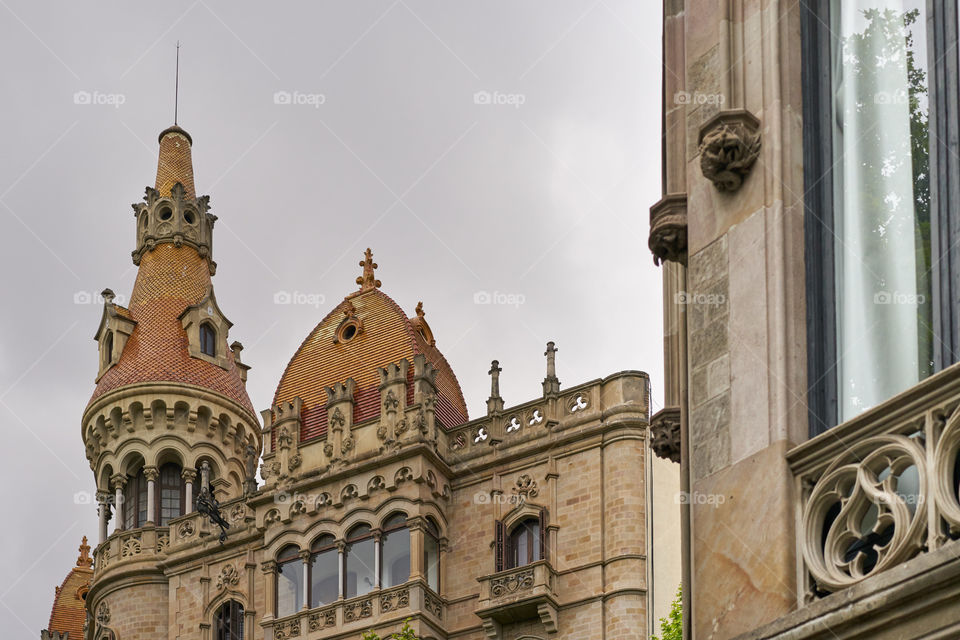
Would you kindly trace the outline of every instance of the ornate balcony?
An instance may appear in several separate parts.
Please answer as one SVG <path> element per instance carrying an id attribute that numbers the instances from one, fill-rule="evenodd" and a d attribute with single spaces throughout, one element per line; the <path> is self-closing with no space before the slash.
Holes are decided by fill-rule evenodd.
<path id="1" fill-rule="evenodd" d="M 498 640 L 501 636 L 501 624 L 539 618 L 548 632 L 553 634 L 557 629 L 557 605 L 555 589 L 556 574 L 548 561 L 542 560 L 520 567 L 485 576 L 478 579 L 481 585 L 477 614 L 481 618 L 487 637 Z"/>
<path id="2" fill-rule="evenodd" d="M 274 620 L 264 619 L 265 637 L 281 640 L 292 638 L 320 638 L 337 635 L 346 630 L 361 632 L 375 625 L 394 619 L 400 620 L 416 616 L 417 612 L 425 613 L 437 621 L 441 621 L 443 614 L 443 601 L 420 582 L 412 581 L 400 586 L 371 592 L 357 597 L 310 609 Z"/>
<path id="3" fill-rule="evenodd" d="M 925 555 L 924 564 L 939 563 L 946 552 L 956 556 L 955 540 L 960 538 L 960 501 L 957 496 L 960 473 L 960 365 L 955 365 L 867 412 L 812 439 L 788 452 L 787 458 L 796 479 L 799 551 L 803 564 L 801 605 L 814 603 L 829 594 L 839 592 L 900 565 L 908 564 L 880 580 L 906 582 L 904 576 L 910 573 L 909 560 Z"/>
<path id="4" fill-rule="evenodd" d="M 159 527 L 149 526 L 135 529 L 114 532 L 95 550 L 94 563 L 95 575 L 98 580 L 108 569 L 134 564 L 146 560 L 150 561 L 155 560 L 158 555 L 166 553 L 170 543 L 170 536 L 168 527 Z"/>

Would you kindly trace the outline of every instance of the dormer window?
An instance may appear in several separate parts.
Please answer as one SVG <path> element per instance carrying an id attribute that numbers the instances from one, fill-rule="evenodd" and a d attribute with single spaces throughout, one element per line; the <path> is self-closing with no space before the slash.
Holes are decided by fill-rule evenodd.
<path id="1" fill-rule="evenodd" d="M 232 324 L 219 309 L 211 286 L 206 297 L 197 304 L 187 307 L 179 316 L 188 341 L 188 351 L 191 357 L 207 361 L 226 370 L 230 369 L 233 363 L 233 356 L 227 348 L 227 338 Z"/>
<path id="2" fill-rule="evenodd" d="M 199 330 L 200 345 L 200 349 L 203 354 L 212 357 L 216 357 L 216 332 L 210 323 L 202 323 Z"/>

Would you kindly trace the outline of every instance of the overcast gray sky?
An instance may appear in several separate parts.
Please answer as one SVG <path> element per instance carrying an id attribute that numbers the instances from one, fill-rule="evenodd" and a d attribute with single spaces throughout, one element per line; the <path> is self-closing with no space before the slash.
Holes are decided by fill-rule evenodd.
<path id="1" fill-rule="evenodd" d="M 4 124 L 0 171 L 0 218 L 3 312 L 0 330 L 0 419 L 4 427 L 3 490 L 6 521 L 0 529 L 0 626 L 14 637 L 34 638 L 46 626 L 55 587 L 75 562 L 80 536 L 97 537 L 95 506 L 74 504 L 74 493 L 95 490 L 80 438 L 80 417 L 93 388 L 97 362 L 94 340 L 102 305 L 84 300 L 108 286 L 126 298 L 135 279 L 132 204 L 155 179 L 158 133 L 173 120 L 174 43 L 181 40 L 180 122 L 193 136 L 197 192 L 210 195 L 215 226 L 216 294 L 251 365 L 248 390 L 256 408 L 266 408 L 290 355 L 315 324 L 355 285 L 363 249 L 372 246 L 384 289 L 411 315 L 418 300 L 464 391 L 472 418 L 483 414 L 491 358 L 501 360 L 502 392 L 508 407 L 540 395 L 546 340 L 557 341 L 560 382 L 566 387 L 625 369 L 643 369 L 652 375 L 656 411 L 662 398 L 661 280 L 646 246 L 648 207 L 660 197 L 660 2 L 653 0 L 396 1 L 239 3 L 208 0 L 157 3 L 0 1 L 0 110 Z M 274 304 L 277 292 L 299 293 L 318 304 Z"/>

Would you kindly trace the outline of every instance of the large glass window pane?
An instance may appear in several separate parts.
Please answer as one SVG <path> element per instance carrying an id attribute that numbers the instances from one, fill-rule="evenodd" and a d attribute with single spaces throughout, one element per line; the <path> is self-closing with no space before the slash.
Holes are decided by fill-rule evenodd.
<path id="1" fill-rule="evenodd" d="M 410 539 L 409 530 L 405 527 L 388 532 L 382 537 L 381 544 L 382 562 L 381 566 L 382 574 L 381 587 L 386 588 L 402 584 L 409 579 L 410 569 Z"/>
<path id="2" fill-rule="evenodd" d="M 347 599 L 370 592 L 375 587 L 375 544 L 369 525 L 360 525 L 351 530 L 347 537 L 348 546 L 345 553 L 344 595 Z"/>
<path id="3" fill-rule="evenodd" d="M 158 525 L 167 526 L 170 520 L 183 514 L 181 499 L 181 471 L 179 466 L 175 464 L 165 464 L 160 471 L 160 520 Z"/>
<path id="4" fill-rule="evenodd" d="M 436 538 L 428 533 L 424 537 L 425 568 L 428 587 L 439 593 L 439 544 Z"/>
<path id="5" fill-rule="evenodd" d="M 339 562 L 339 555 L 336 548 L 329 548 L 314 555 L 312 560 L 311 573 L 311 608 L 332 603 L 338 598 Z"/>
<path id="6" fill-rule="evenodd" d="M 839 421 L 846 420 L 917 383 L 933 371 L 930 184 L 928 142 L 928 88 L 924 0 L 834 0 L 831 6 L 831 30 L 835 37 L 831 51 L 835 258 L 838 412 Z"/>
<path id="7" fill-rule="evenodd" d="M 277 586 L 277 616 L 281 617 L 292 614 L 300 610 L 303 605 L 303 562 L 298 558 L 278 565 Z"/>

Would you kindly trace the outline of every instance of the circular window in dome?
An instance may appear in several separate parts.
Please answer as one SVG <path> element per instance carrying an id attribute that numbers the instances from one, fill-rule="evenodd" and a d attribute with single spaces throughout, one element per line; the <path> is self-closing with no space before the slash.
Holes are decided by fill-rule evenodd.
<path id="1" fill-rule="evenodd" d="M 355 338 L 359 331 L 358 323 L 354 321 L 348 321 L 341 326 L 337 333 L 338 342 L 348 342 Z"/>
<path id="2" fill-rule="evenodd" d="M 194 213 L 190 211 L 186 211 L 184 214 L 184 219 L 187 223 L 191 225 L 195 223 L 195 218 Z"/>
<path id="3" fill-rule="evenodd" d="M 160 219 L 165 221 L 171 219 L 172 215 L 172 211 L 168 208 L 165 208 L 160 212 L 159 217 Z"/>

